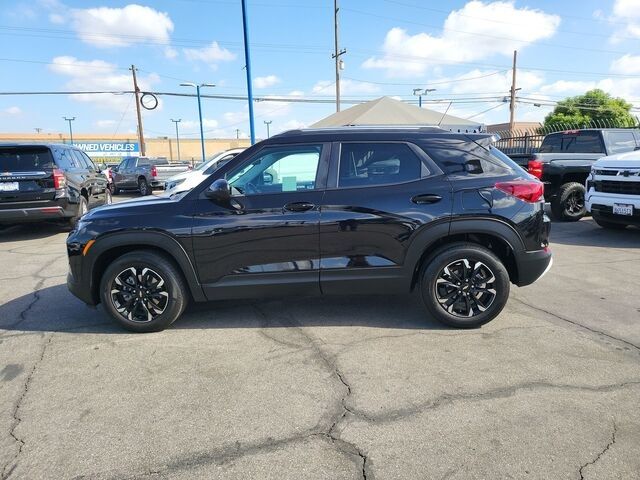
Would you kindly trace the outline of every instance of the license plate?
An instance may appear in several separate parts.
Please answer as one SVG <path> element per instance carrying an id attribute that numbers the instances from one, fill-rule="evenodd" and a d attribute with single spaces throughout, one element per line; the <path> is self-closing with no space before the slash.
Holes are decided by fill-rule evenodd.
<path id="1" fill-rule="evenodd" d="M 19 189 L 19 183 L 17 182 L 0 182 L 0 191 L 18 191 Z"/>
<path id="2" fill-rule="evenodd" d="M 613 208 L 613 214 L 620 215 L 628 216 L 632 216 L 633 214 L 633 205 L 629 204 L 622 204 L 614 203 Z"/>

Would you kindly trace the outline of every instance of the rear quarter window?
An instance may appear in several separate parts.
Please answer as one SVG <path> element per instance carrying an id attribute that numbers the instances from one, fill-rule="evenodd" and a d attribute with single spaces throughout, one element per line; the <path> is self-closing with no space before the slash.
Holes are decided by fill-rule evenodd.
<path id="1" fill-rule="evenodd" d="M 45 147 L 10 147 L 8 148 L 0 148 L 0 171 L 7 172 L 34 171 L 49 170 L 55 167 L 51 151 Z"/>
<path id="2" fill-rule="evenodd" d="M 494 152 L 470 140 L 469 141 L 452 138 L 434 138 L 424 142 L 422 146 L 425 151 L 438 165 L 445 173 L 450 174 L 493 175 L 503 175 L 513 172 L 512 162 L 505 161 L 502 153 L 498 149 Z"/>

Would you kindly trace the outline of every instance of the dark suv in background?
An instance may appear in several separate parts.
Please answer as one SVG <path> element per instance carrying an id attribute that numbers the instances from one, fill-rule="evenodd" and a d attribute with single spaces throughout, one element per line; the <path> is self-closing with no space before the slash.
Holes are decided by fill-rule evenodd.
<path id="1" fill-rule="evenodd" d="M 244 151 L 190 191 L 118 203 L 87 214 L 67 239 L 70 268 L 67 284 L 72 292 L 88 304 L 102 303 L 109 314 L 128 329 L 143 332 L 164 329 L 180 316 L 188 301 L 265 297 L 346 294 L 400 294 L 418 290 L 430 317 L 455 327 L 476 327 L 496 318 L 508 300 L 510 283 L 522 286 L 536 281 L 552 264 L 548 244 L 549 222 L 543 211 L 543 185 L 491 145 L 492 137 L 482 134 L 456 134 L 436 128 L 349 128 L 298 130 L 274 136 Z"/>
<path id="2" fill-rule="evenodd" d="M 25 145 L 13 144 L 0 144 L 0 224 L 9 224 L 45 220 L 62 220 L 73 224 L 84 214 L 93 207 L 111 203 L 111 194 L 109 190 L 107 177 L 99 170 L 88 156 L 80 149 L 62 144 Z"/>

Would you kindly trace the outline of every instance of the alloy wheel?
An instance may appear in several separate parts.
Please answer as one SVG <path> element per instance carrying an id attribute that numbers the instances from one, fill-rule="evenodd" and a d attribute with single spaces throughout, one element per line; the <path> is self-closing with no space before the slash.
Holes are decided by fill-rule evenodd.
<path id="1" fill-rule="evenodd" d="M 574 192 L 567 198 L 566 203 L 566 211 L 571 215 L 575 215 L 581 212 L 585 208 L 585 203 L 584 196 L 578 192 Z"/>
<path id="2" fill-rule="evenodd" d="M 450 314 L 458 317 L 467 318 L 479 315 L 489 309 L 496 298 L 495 276 L 491 269 L 484 263 L 479 261 L 470 261 L 465 258 L 453 261 L 442 269 L 435 283 L 435 292 L 437 301 L 444 310 Z"/>
<path id="3" fill-rule="evenodd" d="M 164 279 L 155 271 L 147 267 L 129 267 L 118 274 L 113 281 L 110 293 L 111 300 L 118 313 L 130 321 L 142 323 L 150 322 L 163 313 L 169 304 L 169 296 Z"/>

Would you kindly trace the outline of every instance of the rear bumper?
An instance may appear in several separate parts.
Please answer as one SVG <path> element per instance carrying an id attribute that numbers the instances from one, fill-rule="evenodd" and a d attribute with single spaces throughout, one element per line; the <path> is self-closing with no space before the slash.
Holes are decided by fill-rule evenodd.
<path id="1" fill-rule="evenodd" d="M 518 286 L 524 286 L 532 284 L 544 275 L 549 271 L 553 263 L 551 250 L 548 247 L 542 250 L 529 252 L 523 252 L 516 257 L 516 261 L 518 270 Z"/>
<path id="2" fill-rule="evenodd" d="M 0 223 L 9 224 L 32 222 L 61 219 L 73 217 L 76 213 L 78 206 L 70 204 L 67 198 L 47 201 L 26 202 L 13 205 L 0 205 Z"/>

